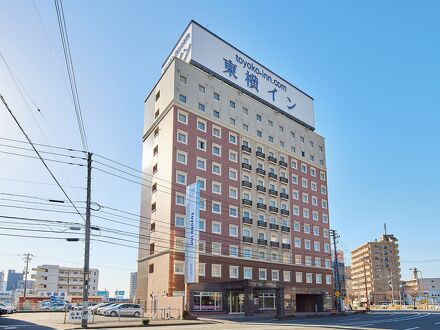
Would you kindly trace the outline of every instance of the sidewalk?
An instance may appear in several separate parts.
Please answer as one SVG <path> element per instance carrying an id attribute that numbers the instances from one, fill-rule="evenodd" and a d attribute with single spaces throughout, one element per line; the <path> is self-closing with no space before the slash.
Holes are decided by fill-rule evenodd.
<path id="1" fill-rule="evenodd" d="M 148 327 L 163 326 L 187 326 L 203 324 L 208 324 L 213 323 L 206 320 L 150 320 Z M 120 321 L 122 322 L 115 322 L 110 320 L 107 322 L 92 323 L 87 326 L 91 329 L 116 328 L 144 327 L 140 318 L 139 322 L 127 321 L 129 322 Z M 66 324 L 65 329 L 83 329 L 79 325 L 75 324 Z"/>

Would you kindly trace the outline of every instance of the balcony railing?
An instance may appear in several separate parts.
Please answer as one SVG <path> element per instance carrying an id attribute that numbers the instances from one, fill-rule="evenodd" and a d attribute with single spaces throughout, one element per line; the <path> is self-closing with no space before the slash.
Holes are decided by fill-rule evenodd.
<path id="1" fill-rule="evenodd" d="M 279 164 L 281 167 L 285 167 L 286 168 L 287 167 L 287 163 L 284 161 L 280 160 L 279 163 Z"/>
<path id="2" fill-rule="evenodd" d="M 257 150 L 256 152 L 256 156 L 260 158 L 265 159 L 265 154 L 262 152 Z"/>
<path id="3" fill-rule="evenodd" d="M 275 241 L 270 241 L 270 246 L 273 247 L 279 247 L 279 242 Z"/>
<path id="4" fill-rule="evenodd" d="M 262 203 L 257 203 L 257 207 L 258 209 L 262 209 L 266 210 L 267 207 L 266 204 Z"/>
<path id="5" fill-rule="evenodd" d="M 258 244 L 263 245 L 267 245 L 267 240 L 265 239 L 258 239 Z"/>
<path id="6" fill-rule="evenodd" d="M 268 156 L 268 161 L 272 163 L 277 164 L 277 159 L 276 158 L 272 156 Z"/>
<path id="7" fill-rule="evenodd" d="M 242 151 L 249 153 L 251 153 L 252 149 L 251 151 L 251 148 L 245 145 L 242 145 L 241 147 Z"/>
<path id="8" fill-rule="evenodd" d="M 247 224 L 251 224 L 253 223 L 253 219 L 248 217 L 244 217 L 242 218 L 243 222 L 243 223 Z"/>
<path id="9" fill-rule="evenodd" d="M 250 164 L 246 163 L 242 163 L 242 168 L 247 170 L 251 170 L 252 168 L 252 166 Z"/>
<path id="10" fill-rule="evenodd" d="M 261 175 L 265 175 L 266 173 L 266 171 L 264 169 L 260 168 L 256 168 L 256 173 Z"/>
<path id="11" fill-rule="evenodd" d="M 285 193 L 281 192 L 280 195 L 281 198 L 287 200 L 289 199 L 289 195 Z"/>
<path id="12" fill-rule="evenodd" d="M 286 226 L 281 226 L 281 230 L 284 232 L 290 232 L 290 227 Z"/>
<path id="13" fill-rule="evenodd" d="M 258 226 L 261 227 L 267 227 L 267 222 L 259 220 L 257 223 Z"/>
<path id="14" fill-rule="evenodd" d="M 270 223 L 270 229 L 277 230 L 279 229 L 279 225 L 274 223 Z"/>
<path id="15" fill-rule="evenodd" d="M 276 180 L 277 178 L 277 174 L 270 172 L 268 174 L 269 177 Z"/>
<path id="16" fill-rule="evenodd" d="M 243 205 L 252 206 L 252 201 L 248 199 L 243 198 L 242 201 Z"/>
<path id="17" fill-rule="evenodd" d="M 280 213 L 283 215 L 288 216 L 290 213 L 288 210 L 282 209 L 281 209 Z"/>
<path id="18" fill-rule="evenodd" d="M 264 186 L 258 185 L 256 186 L 257 190 L 257 191 L 262 192 L 266 192 L 266 188 Z"/>
<path id="19" fill-rule="evenodd" d="M 285 249 L 291 249 L 291 244 L 287 243 L 282 243 L 282 248 Z"/>
<path id="20" fill-rule="evenodd" d="M 254 242 L 253 241 L 253 238 L 252 237 L 244 236 L 243 237 L 243 242 L 250 243 Z"/>
<path id="21" fill-rule="evenodd" d="M 242 185 L 243 187 L 252 188 L 252 183 L 249 181 L 242 180 Z"/>
<path id="22" fill-rule="evenodd" d="M 278 192 L 277 191 L 273 189 L 269 189 L 269 194 L 273 196 L 278 196 Z"/>
<path id="23" fill-rule="evenodd" d="M 278 213 L 278 208 L 274 206 L 270 206 L 269 209 L 270 212 Z"/>
<path id="24" fill-rule="evenodd" d="M 288 179 L 286 177 L 282 177 L 282 176 L 278 179 L 280 179 L 280 182 L 287 184 L 288 183 Z"/>

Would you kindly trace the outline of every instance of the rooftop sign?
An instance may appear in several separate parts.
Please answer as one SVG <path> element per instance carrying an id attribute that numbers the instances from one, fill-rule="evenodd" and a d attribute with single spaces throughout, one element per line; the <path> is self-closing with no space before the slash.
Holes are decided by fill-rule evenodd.
<path id="1" fill-rule="evenodd" d="M 313 99 L 303 92 L 231 45 L 194 21 L 191 22 L 162 66 L 163 72 L 175 56 L 184 61 L 195 65 L 232 84 L 238 88 L 282 112 L 295 118 L 310 128 L 314 129 L 314 118 Z"/>

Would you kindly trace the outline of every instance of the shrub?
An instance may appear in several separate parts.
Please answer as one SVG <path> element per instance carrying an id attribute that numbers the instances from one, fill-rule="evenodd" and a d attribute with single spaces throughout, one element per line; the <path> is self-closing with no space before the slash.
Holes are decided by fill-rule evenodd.
<path id="1" fill-rule="evenodd" d="M 150 321 L 149 319 L 144 319 L 143 318 L 142 323 L 144 326 L 148 326 L 148 325 Z"/>

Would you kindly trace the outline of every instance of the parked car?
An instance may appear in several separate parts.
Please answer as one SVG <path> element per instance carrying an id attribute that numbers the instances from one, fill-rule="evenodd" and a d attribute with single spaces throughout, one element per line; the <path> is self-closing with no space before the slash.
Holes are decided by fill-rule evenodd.
<path id="1" fill-rule="evenodd" d="M 0 316 L 4 314 L 7 314 L 7 310 L 2 308 L 1 306 L 0 309 Z"/>
<path id="2" fill-rule="evenodd" d="M 110 308 L 116 305 L 118 305 L 121 303 L 110 303 L 96 309 L 96 314 L 103 315 L 104 315 L 104 310 L 108 308 Z"/>
<path id="3" fill-rule="evenodd" d="M 63 311 L 67 309 L 68 309 L 68 305 L 66 302 L 62 301 L 57 301 L 59 302 L 52 302 L 48 305 L 44 305 L 41 309 L 43 310 L 54 311 Z"/>
<path id="4" fill-rule="evenodd" d="M 104 315 L 107 316 L 130 316 L 139 317 L 143 314 L 143 310 L 141 306 L 137 304 L 134 304 L 122 303 L 104 310 Z"/>
<path id="5" fill-rule="evenodd" d="M 11 314 L 16 312 L 16 308 L 12 305 L 3 303 L 0 303 L 0 308 L 6 311 L 7 314 Z"/>
<path id="6" fill-rule="evenodd" d="M 95 314 L 97 313 L 97 309 L 100 308 L 102 308 L 110 305 L 113 303 L 101 303 L 97 304 L 93 306 L 89 306 L 88 309 L 90 313 L 95 313 Z"/>

